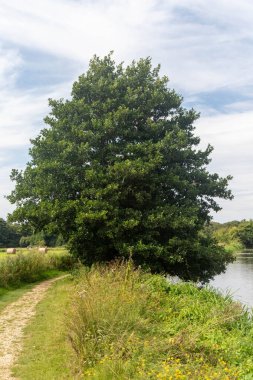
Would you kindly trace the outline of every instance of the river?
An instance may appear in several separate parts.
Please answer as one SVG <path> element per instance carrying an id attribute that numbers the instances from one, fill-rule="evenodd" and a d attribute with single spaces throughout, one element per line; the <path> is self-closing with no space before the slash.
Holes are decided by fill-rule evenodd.
<path id="1" fill-rule="evenodd" d="M 228 265 L 226 272 L 215 277 L 213 281 L 210 282 L 210 285 L 218 289 L 223 293 L 229 292 L 234 299 L 239 301 L 250 308 L 253 307 L 253 253 L 243 253 L 239 254 L 235 262 Z"/>

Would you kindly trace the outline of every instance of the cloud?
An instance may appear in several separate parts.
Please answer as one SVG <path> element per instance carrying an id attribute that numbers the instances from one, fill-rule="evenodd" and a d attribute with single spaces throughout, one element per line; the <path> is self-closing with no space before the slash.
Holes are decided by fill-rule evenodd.
<path id="1" fill-rule="evenodd" d="M 1 48 L 0 51 L 0 169 L 0 215 L 5 216 L 13 208 L 3 196 L 9 194 L 13 186 L 9 178 L 12 168 L 22 169 L 28 160 L 28 148 L 30 144 L 30 139 L 38 135 L 39 131 L 44 127 L 43 122 L 43 118 L 48 112 L 48 97 L 57 98 L 61 96 L 69 95 L 71 84 L 67 82 L 60 83 L 56 88 L 49 83 L 44 87 L 33 88 L 24 90 L 16 85 L 25 63 L 16 49 L 12 49 Z"/>
<path id="2" fill-rule="evenodd" d="M 39 94 L 34 91 L 24 93 L 16 90 L 17 91 L 6 91 L 0 94 L 0 134 L 1 138 L 0 141 L 0 157 L 7 150 L 20 147 L 27 149 L 30 143 L 30 139 L 36 137 L 40 129 L 44 127 L 43 122 L 43 118 L 48 112 L 48 97 L 58 98 L 58 92 L 50 91 Z"/>
<path id="3" fill-rule="evenodd" d="M 162 14 L 153 7 L 157 2 L 150 0 L 141 0 L 137 2 L 133 0 L 123 1 L 111 1 L 77 2 L 62 0 L 51 1 L 47 0 L 35 2 L 31 0 L 22 3 L 17 0 L 10 1 L 0 0 L 1 16 L 0 33 L 3 40 L 10 41 L 15 44 L 43 51 L 50 54 L 59 55 L 65 58 L 85 62 L 95 53 L 106 54 L 110 49 L 115 49 L 120 57 L 128 56 L 129 51 L 136 53 L 141 46 L 149 43 L 141 31 L 146 30 L 145 25 L 151 26 L 151 29 L 162 20 Z"/>
<path id="4" fill-rule="evenodd" d="M 32 49 L 71 60 L 86 63 L 93 54 L 104 55 L 110 50 L 115 50 L 117 58 L 129 60 L 145 55 L 152 55 L 156 62 L 161 61 L 165 72 L 172 78 L 172 84 L 184 92 L 212 91 L 217 88 L 236 86 L 244 86 L 253 79 L 252 67 L 253 61 L 253 54 L 250 47 L 252 40 L 252 5 L 250 1 L 230 2 L 226 0 L 213 0 L 212 5 L 205 1 L 187 0 L 180 1 L 136 0 L 92 1 L 48 0 L 38 1 L 0 0 L 0 10 L 1 18 L 0 31 L 1 39 L 15 45 Z"/>
<path id="5" fill-rule="evenodd" d="M 249 215 L 251 209 L 248 205 L 253 201 L 251 191 L 253 181 L 251 177 L 253 157 L 251 151 L 253 136 L 251 122 L 253 115 L 251 111 L 253 94 L 253 53 L 252 49 L 253 33 L 253 3 L 248 0 L 235 1 L 221 0 L 213 0 L 211 4 L 204 0 L 104 0 L 25 0 L 0 0 L 0 135 L 1 195 L 10 186 L 7 172 L 12 167 L 21 167 L 24 163 L 30 138 L 35 137 L 43 126 L 43 117 L 48 113 L 47 102 L 48 97 L 56 98 L 69 96 L 71 84 L 87 67 L 88 61 L 95 53 L 101 56 L 115 49 L 115 57 L 118 62 L 123 60 L 127 62 L 145 56 L 152 56 L 154 64 L 161 63 L 163 72 L 171 79 L 170 85 L 184 96 L 186 106 L 192 106 L 203 113 L 197 125 L 197 133 L 201 136 L 203 146 L 210 142 L 215 148 L 210 169 L 225 175 L 230 174 L 235 175 L 231 185 L 236 197 L 232 203 L 224 203 L 225 207 L 220 218 L 228 218 L 234 215 Z M 0 200 L 0 214 L 9 208 L 4 204 L 3 208 Z"/>
<path id="6" fill-rule="evenodd" d="M 0 91 L 5 91 L 6 88 L 11 88 L 15 82 L 16 78 L 16 73 L 22 62 L 20 55 L 17 50 L 12 49 L 4 50 L 0 45 Z"/>
<path id="7" fill-rule="evenodd" d="M 35 85 L 31 88 L 18 87 L 17 83 L 22 72 L 25 62 L 21 59 L 20 55 L 16 50 L 3 48 L 0 51 L 0 141 L 0 161 L 2 153 L 6 150 L 19 147 L 28 147 L 30 138 L 35 137 L 43 126 L 43 118 L 48 112 L 48 98 L 68 97 L 71 89 L 71 82 L 65 81 L 60 83 L 56 86 L 47 81 L 46 85 Z"/>
<path id="8" fill-rule="evenodd" d="M 232 175 L 233 177 L 230 186 L 235 197 L 232 202 L 222 201 L 221 203 L 224 207 L 223 211 L 214 218 L 222 221 L 226 220 L 248 218 L 252 218 L 253 190 L 253 154 L 252 146 L 253 138 L 253 111 L 229 114 L 209 117 L 204 117 L 200 118 L 197 124 L 196 132 L 201 138 L 201 147 L 203 148 L 209 143 L 215 148 L 212 154 L 212 162 L 210 166 L 210 171 L 217 172 L 223 176 Z"/>

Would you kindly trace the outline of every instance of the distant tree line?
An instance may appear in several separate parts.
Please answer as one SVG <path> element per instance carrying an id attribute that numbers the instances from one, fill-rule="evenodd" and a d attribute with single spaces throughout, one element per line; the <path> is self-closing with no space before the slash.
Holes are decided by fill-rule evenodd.
<path id="1" fill-rule="evenodd" d="M 33 232 L 32 227 L 21 225 L 18 223 L 12 223 L 0 218 L 0 248 L 16 247 L 39 246 L 45 245 L 50 247 L 59 246 L 68 243 L 61 234 L 56 234 L 46 231 Z M 203 235 L 209 235 L 216 239 L 220 245 L 224 247 L 229 251 L 239 251 L 245 249 L 253 249 L 253 220 L 244 220 L 240 221 L 236 220 L 224 223 L 212 222 L 203 230 Z"/>
<path id="2" fill-rule="evenodd" d="M 229 250 L 233 251 L 237 251 L 243 249 L 253 249 L 253 220 L 245 220 L 240 221 L 236 221 L 236 220 L 221 224 L 222 223 L 213 222 L 207 227 L 207 231 L 212 234 L 212 236 L 216 238 L 220 244 Z"/>
<path id="3" fill-rule="evenodd" d="M 36 246 L 44 246 L 44 245 L 53 247 L 54 246 L 60 246 L 65 243 L 64 239 L 61 235 L 53 234 L 48 232 L 42 231 L 33 233 L 31 226 L 22 226 L 19 224 L 11 223 L 7 221 L 0 217 L 0 248 L 16 247 L 21 246 L 19 247 Z"/>

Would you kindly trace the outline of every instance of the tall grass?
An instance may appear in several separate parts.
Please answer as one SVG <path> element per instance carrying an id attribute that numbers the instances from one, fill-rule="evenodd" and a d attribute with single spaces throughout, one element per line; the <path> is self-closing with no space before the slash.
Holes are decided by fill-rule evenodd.
<path id="1" fill-rule="evenodd" d="M 109 347 L 115 344 L 121 348 L 124 340 L 135 329 L 146 329 L 145 322 L 140 317 L 147 302 L 147 292 L 144 291 L 140 292 L 140 275 L 138 271 L 133 271 L 130 276 L 124 265 L 118 264 L 109 268 L 105 267 L 92 268 L 90 271 L 83 269 L 77 287 L 76 295 L 73 312 L 70 319 L 71 331 L 70 337 L 75 350 L 85 365 L 92 365 L 102 358 L 107 351 Z"/>
<path id="2" fill-rule="evenodd" d="M 55 255 L 51 254 L 43 254 L 35 252 L 25 253 L 19 253 L 15 255 L 6 257 L 5 259 L 0 260 L 0 287 L 6 288 L 20 285 L 22 283 L 30 283 L 48 277 L 54 271 L 67 270 L 73 267 L 74 263 L 74 259 L 66 252 L 61 254 Z"/>
<path id="3" fill-rule="evenodd" d="M 69 337 L 84 378 L 96 380 L 153 379 L 196 379 L 228 380 L 233 379 L 250 379 L 253 372 L 253 331 L 251 318 L 241 305 L 232 301 L 230 297 L 223 297 L 208 289 L 199 290 L 196 286 L 189 284 L 181 284 L 173 285 L 167 282 L 165 278 L 148 274 L 132 268 L 131 264 L 116 263 L 109 266 L 97 266 L 88 270 L 83 268 L 76 282 L 76 288 L 68 321 Z"/>

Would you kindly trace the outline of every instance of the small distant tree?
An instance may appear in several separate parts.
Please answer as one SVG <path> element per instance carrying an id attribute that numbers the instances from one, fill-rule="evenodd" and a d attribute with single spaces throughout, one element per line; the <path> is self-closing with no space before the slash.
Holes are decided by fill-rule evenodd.
<path id="1" fill-rule="evenodd" d="M 223 178 L 208 172 L 207 166 L 210 161 L 211 145 L 204 150 L 197 148 L 200 140 L 194 133 L 193 124 L 199 115 L 193 110 L 187 110 L 182 107 L 182 98 L 168 87 L 168 78 L 159 76 L 159 67 L 152 68 L 151 58 L 141 59 L 124 68 L 122 64 L 116 65 L 110 54 L 102 59 L 95 56 L 90 62 L 89 69 L 74 83 L 71 100 L 50 100 L 51 112 L 45 119 L 47 126 L 32 143 L 30 151 L 31 160 L 24 171 L 13 170 L 10 178 L 17 184 L 9 199 L 16 207 L 11 219 L 22 222 L 27 221 L 39 231 L 46 226 L 60 233 L 68 241 L 70 249 L 89 265 L 97 261 L 108 261 L 117 257 L 131 257 L 136 264 L 149 266 L 153 271 L 176 274 L 187 280 L 207 280 L 223 270 L 232 257 L 216 244 L 213 239 L 200 233 L 204 225 L 211 220 L 210 211 L 220 211 L 216 198 L 232 199 L 231 193 L 227 188 L 229 177 Z"/>
<path id="2" fill-rule="evenodd" d="M 44 240 L 44 235 L 42 232 L 38 232 L 38 233 L 32 235 L 26 236 L 22 236 L 20 240 L 20 245 L 21 247 L 34 246 L 42 246 L 46 245 L 45 238 Z"/>
<path id="3" fill-rule="evenodd" d="M 245 247 L 246 248 L 252 249 L 253 247 L 253 221 L 251 220 L 249 221 L 242 221 L 238 227 L 237 232 L 237 236 Z"/>

